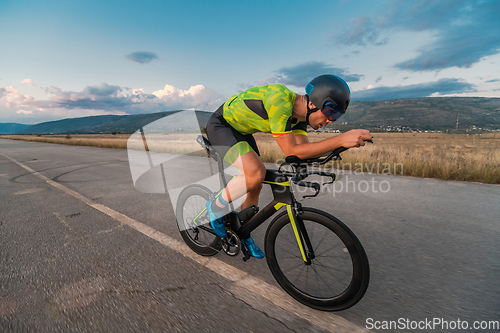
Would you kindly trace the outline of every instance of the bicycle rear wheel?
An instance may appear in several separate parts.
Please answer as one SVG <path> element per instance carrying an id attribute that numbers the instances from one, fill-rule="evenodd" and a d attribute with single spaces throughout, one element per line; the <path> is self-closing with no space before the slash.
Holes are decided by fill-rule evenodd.
<path id="1" fill-rule="evenodd" d="M 206 211 L 206 203 L 212 195 L 212 192 L 206 187 L 199 185 L 190 185 L 184 189 L 179 196 L 177 203 L 176 212 L 177 223 L 182 237 L 186 244 L 195 252 L 204 256 L 211 256 L 217 254 L 221 248 L 221 238 L 206 230 L 211 229 L 208 215 Z"/>
<path id="2" fill-rule="evenodd" d="M 279 215 L 270 225 L 266 233 L 265 244 L 265 251 L 268 265 L 274 277 L 283 289 L 298 301 L 312 308 L 325 311 L 337 311 L 346 309 L 357 303 L 363 296 L 367 289 L 369 281 L 369 263 L 365 252 L 361 244 L 353 232 L 338 219 L 324 212 L 310 208 L 304 208 L 304 212 L 300 216 L 303 222 L 314 251 L 315 256 L 311 261 L 311 265 L 306 265 L 300 252 L 295 234 L 287 214 Z"/>

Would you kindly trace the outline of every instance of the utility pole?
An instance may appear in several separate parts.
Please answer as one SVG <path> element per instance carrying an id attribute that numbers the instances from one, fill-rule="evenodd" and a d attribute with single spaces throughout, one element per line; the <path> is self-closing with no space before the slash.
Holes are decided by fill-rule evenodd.
<path id="1" fill-rule="evenodd" d="M 459 119 L 459 112 L 457 112 L 457 118 L 456 127 L 456 131 L 458 131 Z"/>

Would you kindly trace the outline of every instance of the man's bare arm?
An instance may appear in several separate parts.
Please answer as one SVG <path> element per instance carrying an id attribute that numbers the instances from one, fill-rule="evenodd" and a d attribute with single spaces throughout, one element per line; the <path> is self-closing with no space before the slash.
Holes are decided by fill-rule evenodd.
<path id="1" fill-rule="evenodd" d="M 364 146 L 365 144 L 365 140 L 372 140 L 372 136 L 368 130 L 356 129 L 347 132 L 341 135 L 337 136 L 318 142 L 312 142 L 307 141 L 303 138 L 298 138 L 301 136 L 296 136 L 292 133 L 287 134 L 274 138 L 286 156 L 294 155 L 302 159 L 310 158 L 320 156 L 328 152 L 340 147 L 350 148 Z"/>

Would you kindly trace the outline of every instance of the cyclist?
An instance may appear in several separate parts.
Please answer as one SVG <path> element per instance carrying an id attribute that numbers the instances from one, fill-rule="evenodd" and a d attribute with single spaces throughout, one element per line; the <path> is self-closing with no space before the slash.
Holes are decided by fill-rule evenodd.
<path id="1" fill-rule="evenodd" d="M 223 221 L 225 209 L 230 202 L 239 198 L 246 194 L 240 209 L 258 204 L 258 199 L 267 170 L 259 157 L 259 151 L 252 134 L 258 132 L 272 133 L 277 143 L 286 156 L 294 155 L 302 159 L 320 156 L 339 147 L 352 148 L 366 145 L 364 140 L 372 140 L 370 131 L 360 129 L 352 130 L 341 135 L 318 142 L 309 142 L 307 135 L 307 124 L 315 130 L 332 123 L 345 113 L 350 101 L 350 90 L 346 82 L 337 76 L 327 74 L 316 77 L 305 87 L 306 95 L 296 94 L 282 84 L 273 84 L 251 88 L 231 97 L 212 115 L 207 124 L 207 137 L 223 159 L 239 169 L 240 175 L 232 179 L 218 198 L 207 202 L 207 208 L 212 229 L 219 236 L 224 238 L 227 234 Z M 250 254 L 257 258 L 264 258 L 264 253 L 255 245 L 254 240 L 250 237 L 241 241 Z"/>

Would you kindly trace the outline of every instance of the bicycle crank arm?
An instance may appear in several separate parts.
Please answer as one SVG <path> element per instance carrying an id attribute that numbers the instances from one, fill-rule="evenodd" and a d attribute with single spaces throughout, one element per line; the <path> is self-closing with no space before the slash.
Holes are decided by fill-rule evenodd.
<path id="1" fill-rule="evenodd" d="M 251 257 L 248 251 L 245 247 L 246 246 L 242 246 L 241 249 L 244 255 L 243 257 L 243 261 L 245 262 L 249 259 L 251 258 Z"/>

